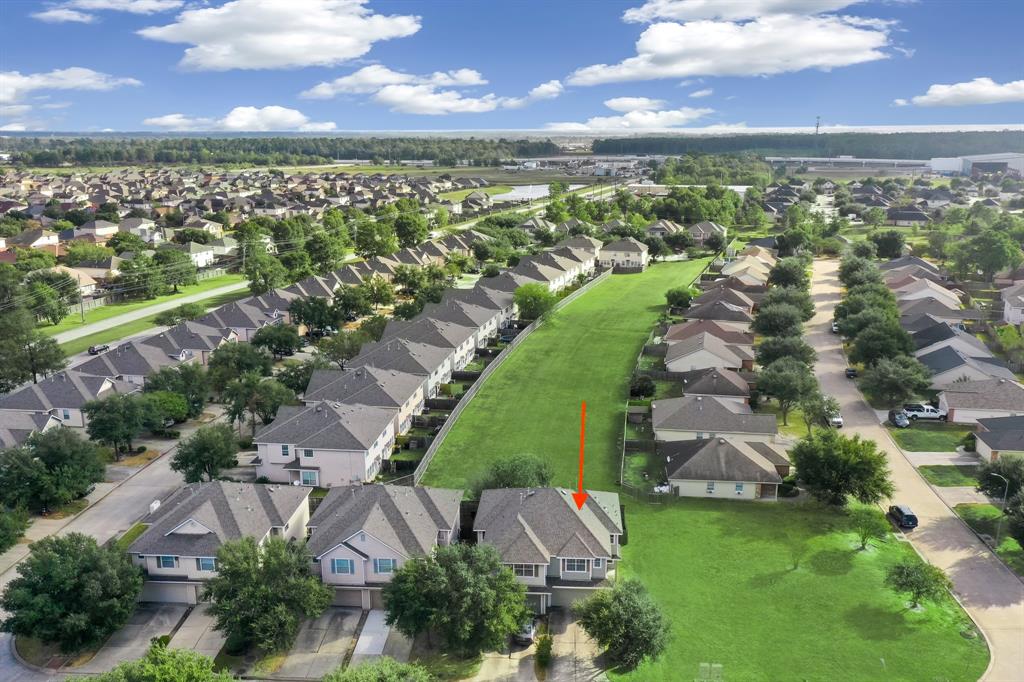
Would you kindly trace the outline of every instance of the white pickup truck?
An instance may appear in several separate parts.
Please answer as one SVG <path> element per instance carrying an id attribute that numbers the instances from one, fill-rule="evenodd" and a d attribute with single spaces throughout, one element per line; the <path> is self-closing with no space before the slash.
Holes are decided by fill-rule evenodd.
<path id="1" fill-rule="evenodd" d="M 910 420 L 925 419 L 931 419 L 945 421 L 947 417 L 947 413 L 927 404 L 913 403 L 913 404 L 904 404 L 903 409 Z"/>

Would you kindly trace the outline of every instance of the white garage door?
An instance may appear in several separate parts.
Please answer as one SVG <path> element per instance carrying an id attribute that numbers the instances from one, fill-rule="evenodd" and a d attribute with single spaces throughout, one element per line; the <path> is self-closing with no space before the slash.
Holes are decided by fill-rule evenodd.
<path id="1" fill-rule="evenodd" d="M 167 603 L 192 604 L 197 604 L 197 591 L 195 585 L 179 583 L 167 583 L 148 581 L 144 585 L 138 601 Z"/>

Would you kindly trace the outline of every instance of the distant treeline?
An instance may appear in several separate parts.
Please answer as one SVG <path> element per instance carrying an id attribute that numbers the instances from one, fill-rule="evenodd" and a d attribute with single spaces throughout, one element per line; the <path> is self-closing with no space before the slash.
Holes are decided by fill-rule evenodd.
<path id="1" fill-rule="evenodd" d="M 830 156 L 847 155 L 869 158 L 920 159 L 1013 151 L 1024 152 L 1024 131 L 993 131 L 987 132 L 873 133 L 773 134 L 758 134 L 702 137 L 688 136 L 639 137 L 598 139 L 593 142 L 593 151 L 597 154 L 665 154 L 753 152 L 764 155 L 791 156 Z"/>
<path id="2" fill-rule="evenodd" d="M 557 154 L 558 146 L 549 140 L 537 140 L 417 138 L 267 137 L 237 138 L 134 138 L 123 139 L 11 137 L 4 141 L 4 147 L 14 153 L 14 162 L 21 165 L 52 167 L 68 164 L 88 166 L 150 164 L 228 164 L 281 165 L 323 164 L 339 159 L 369 159 L 376 162 L 406 160 L 433 160 L 439 165 L 455 165 L 457 161 L 467 160 L 479 166 L 499 165 L 505 159 Z"/>

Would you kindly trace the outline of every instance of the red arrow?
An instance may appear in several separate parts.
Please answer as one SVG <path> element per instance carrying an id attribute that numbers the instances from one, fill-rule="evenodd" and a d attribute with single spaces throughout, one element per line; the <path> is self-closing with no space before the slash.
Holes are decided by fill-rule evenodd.
<path id="1" fill-rule="evenodd" d="M 589 495 L 583 490 L 584 456 L 585 430 L 586 414 L 586 404 L 583 400 L 581 408 L 580 444 L 579 453 L 579 463 L 578 492 L 571 494 L 577 506 L 578 510 L 581 510 Z"/>

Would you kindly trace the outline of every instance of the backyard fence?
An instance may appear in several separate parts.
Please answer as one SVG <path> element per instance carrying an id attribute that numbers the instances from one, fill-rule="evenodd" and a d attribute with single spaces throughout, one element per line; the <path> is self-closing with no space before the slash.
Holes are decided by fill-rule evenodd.
<path id="1" fill-rule="evenodd" d="M 444 425 L 436 436 L 417 467 L 412 477 L 412 484 L 419 484 L 431 461 L 461 413 L 469 403 L 486 380 L 504 361 L 518 345 L 526 339 L 539 326 L 536 320 L 523 329 L 484 369 L 474 384 L 464 393 L 455 406 Z M 584 285 L 574 291 L 556 304 L 553 311 L 562 308 L 593 287 L 607 279 L 611 274 L 611 270 L 606 270 Z"/>

